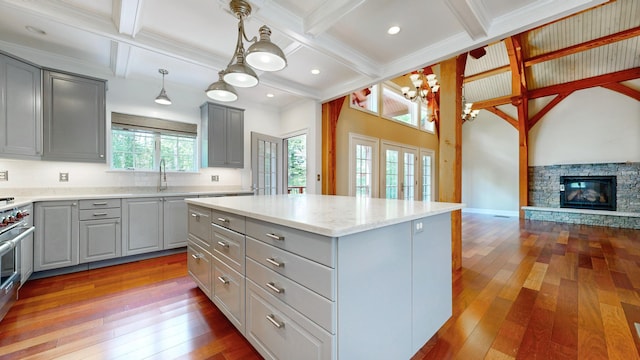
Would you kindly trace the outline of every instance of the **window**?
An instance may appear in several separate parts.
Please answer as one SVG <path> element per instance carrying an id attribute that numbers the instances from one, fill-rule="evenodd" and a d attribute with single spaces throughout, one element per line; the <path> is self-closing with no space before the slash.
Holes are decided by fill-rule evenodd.
<path id="1" fill-rule="evenodd" d="M 421 197 L 422 201 L 433 201 L 434 197 L 434 161 L 435 153 L 431 150 L 423 149 L 420 151 L 420 155 L 421 165 L 420 163 L 421 171 L 422 182 Z"/>
<path id="2" fill-rule="evenodd" d="M 368 111 L 374 113 L 378 113 L 378 85 L 373 85 L 369 87 L 352 93 L 351 93 L 350 97 L 350 101 L 351 107 L 361 110 Z"/>
<path id="3" fill-rule="evenodd" d="M 197 172 L 197 155 L 196 124 L 179 123 L 165 120 L 141 117 L 116 113 L 112 113 L 111 146 L 111 168 L 115 170 L 134 170 L 153 171 L 159 168 L 161 160 L 164 160 L 166 171 Z"/>
<path id="4" fill-rule="evenodd" d="M 378 139 L 351 133 L 349 135 L 349 147 L 350 151 L 349 160 L 349 195 L 361 197 L 378 197 Z"/>
<path id="5" fill-rule="evenodd" d="M 284 140 L 287 148 L 287 192 L 291 194 L 304 193 L 306 192 L 307 166 L 306 134 L 290 137 Z"/>
<path id="6" fill-rule="evenodd" d="M 383 116 L 391 119 L 411 125 L 415 127 L 418 122 L 418 104 L 407 99 L 400 93 L 400 91 L 393 86 L 385 83 L 383 87 L 383 93 L 382 97 L 383 101 L 382 108 Z"/>

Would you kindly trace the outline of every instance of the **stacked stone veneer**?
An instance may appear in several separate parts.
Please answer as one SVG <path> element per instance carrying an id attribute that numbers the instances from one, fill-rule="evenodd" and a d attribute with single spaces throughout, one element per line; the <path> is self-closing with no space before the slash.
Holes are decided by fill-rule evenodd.
<path id="1" fill-rule="evenodd" d="M 531 210 L 525 209 L 525 218 L 528 219 L 616 227 L 640 229 L 640 163 L 605 163 L 601 164 L 582 164 L 539 166 L 529 167 L 529 205 L 548 209 L 540 210 Z M 616 175 L 617 211 L 609 215 L 604 211 L 591 212 L 587 209 L 574 212 L 553 211 L 553 208 L 560 208 L 560 176 L 609 176 Z"/>

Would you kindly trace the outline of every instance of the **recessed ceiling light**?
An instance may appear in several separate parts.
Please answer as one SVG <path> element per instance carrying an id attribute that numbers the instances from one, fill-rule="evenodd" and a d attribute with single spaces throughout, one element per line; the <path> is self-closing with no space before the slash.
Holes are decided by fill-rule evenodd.
<path id="1" fill-rule="evenodd" d="M 46 35 L 46 32 L 43 30 L 39 28 L 32 26 L 25 26 L 26 29 L 30 32 L 35 33 L 39 35 Z"/>
<path id="2" fill-rule="evenodd" d="M 312 69 L 311 72 L 312 74 L 317 75 L 321 72 L 320 71 L 319 69 Z"/>
<path id="3" fill-rule="evenodd" d="M 400 27 L 398 26 L 391 26 L 387 31 L 388 34 L 393 35 L 398 34 L 400 31 Z"/>
<path id="4" fill-rule="evenodd" d="M 275 95 L 272 93 L 268 93 L 265 95 L 269 98 L 273 98 Z"/>

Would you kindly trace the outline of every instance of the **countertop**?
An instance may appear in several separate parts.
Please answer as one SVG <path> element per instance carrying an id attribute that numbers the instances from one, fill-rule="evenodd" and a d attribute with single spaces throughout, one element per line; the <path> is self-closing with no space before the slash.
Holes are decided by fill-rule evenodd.
<path id="1" fill-rule="evenodd" d="M 187 203 L 227 212 L 294 228 L 326 236 L 337 237 L 374 229 L 390 225 L 462 209 L 464 204 L 454 203 L 412 201 L 357 197 L 302 194 L 300 195 L 265 195 L 246 197 L 229 197 L 186 199 Z"/>
<path id="2" fill-rule="evenodd" d="M 239 189 L 237 190 L 225 190 L 203 191 L 170 191 L 150 192 L 110 193 L 89 193 L 44 195 L 22 196 L 15 196 L 15 200 L 11 204 L 0 205 L 0 211 L 13 208 L 27 205 L 31 203 L 46 201 L 60 201 L 73 200 L 96 199 L 125 198 L 160 197 L 167 197 L 182 196 L 186 197 L 211 196 L 223 196 L 229 194 L 252 194 L 253 190 Z"/>

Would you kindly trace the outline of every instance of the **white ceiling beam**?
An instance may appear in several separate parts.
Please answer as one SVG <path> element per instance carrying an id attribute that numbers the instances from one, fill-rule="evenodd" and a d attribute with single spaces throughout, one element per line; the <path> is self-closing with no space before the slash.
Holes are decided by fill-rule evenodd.
<path id="1" fill-rule="evenodd" d="M 303 19 L 304 31 L 307 34 L 315 37 L 324 32 L 331 27 L 347 14 L 356 9 L 363 4 L 366 0 L 328 0 L 323 3 L 317 8 Z"/>
<path id="2" fill-rule="evenodd" d="M 112 7 L 112 13 L 113 21 L 119 33 L 129 35 L 134 38 L 140 29 L 141 25 L 140 19 L 143 5 L 143 0 L 113 0 Z"/>
<path id="3" fill-rule="evenodd" d="M 375 77 L 379 75 L 380 64 L 368 57 L 326 33 L 321 34 L 315 38 L 304 33 L 304 26 L 302 18 L 294 15 L 287 9 L 273 2 L 269 2 L 268 6 L 259 7 L 258 10 L 254 7 L 252 16 L 267 24 L 273 29 L 276 29 L 292 40 L 329 57 L 349 68 L 356 73 Z"/>
<path id="4" fill-rule="evenodd" d="M 446 0 L 445 3 L 456 17 L 467 33 L 472 40 L 482 38 L 487 36 L 489 28 L 491 24 L 486 9 L 481 1 L 459 0 Z"/>
<path id="5" fill-rule="evenodd" d="M 111 43 L 110 64 L 110 68 L 116 77 L 126 78 L 129 73 L 129 64 L 131 49 L 132 49 L 131 45 L 120 42 L 114 41 L 112 39 Z"/>

